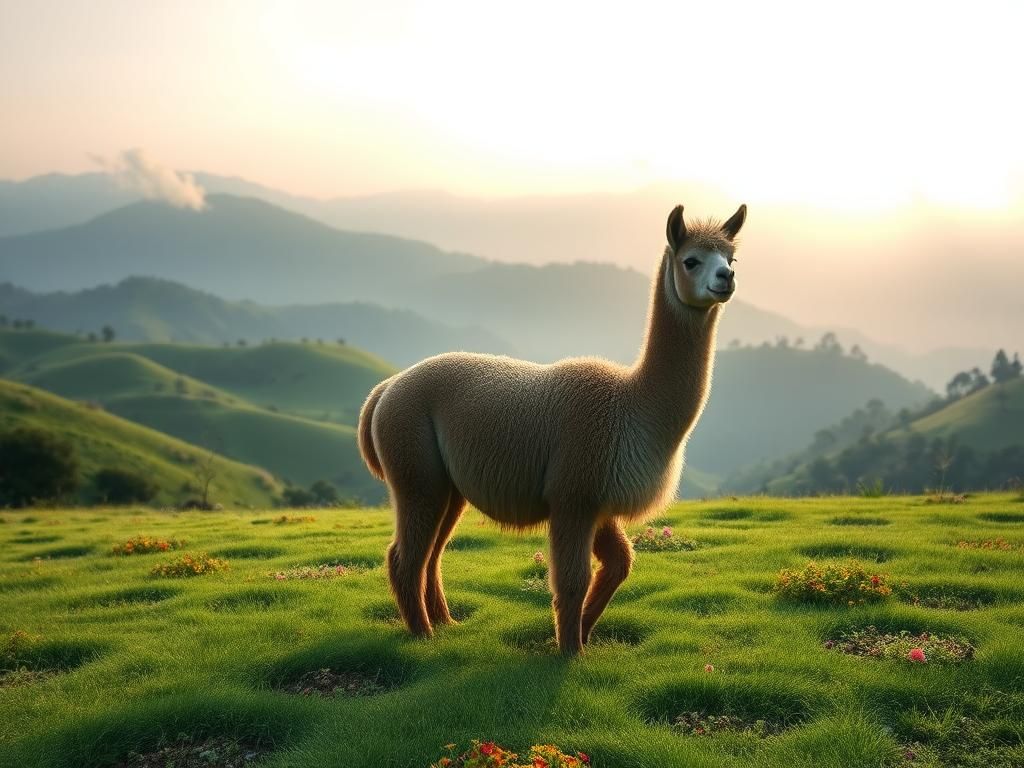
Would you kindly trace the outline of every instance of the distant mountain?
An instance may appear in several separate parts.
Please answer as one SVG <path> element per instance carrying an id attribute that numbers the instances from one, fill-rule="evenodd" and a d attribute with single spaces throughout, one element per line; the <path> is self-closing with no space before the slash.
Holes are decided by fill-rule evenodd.
<path id="1" fill-rule="evenodd" d="M 76 290 L 119 281 L 131 275 L 159 277 L 210 290 L 228 299 L 251 299 L 275 304 L 362 300 L 379 295 L 408 295 L 437 274 L 454 274 L 478 268 L 486 262 L 473 256 L 445 252 L 425 243 L 386 236 L 343 232 L 254 199 L 212 195 L 207 197 L 207 209 L 201 212 L 149 202 L 134 203 L 81 224 L 63 229 L 0 239 L 0 279 L 36 291 Z"/>
<path id="2" fill-rule="evenodd" d="M 372 304 L 354 302 L 304 306 L 271 307 L 248 302 L 231 302 L 168 280 L 132 277 L 113 286 L 105 285 L 83 291 L 37 294 L 6 284 L 0 284 L 0 312 L 10 318 L 30 318 L 43 327 L 66 332 L 96 333 L 107 324 L 115 329 L 118 340 L 164 342 L 174 341 L 207 344 L 236 343 L 239 339 L 252 343 L 268 339 L 297 340 L 305 338 L 335 344 L 340 338 L 402 367 L 434 354 L 451 350 L 513 353 L 515 348 L 494 334 L 474 327 L 452 327 L 407 310 L 388 309 Z"/>
<path id="3" fill-rule="evenodd" d="M 412 357 L 411 342 L 439 332 L 433 348 L 457 344 L 491 352 L 511 351 L 540 363 L 578 354 L 597 354 L 626 363 L 633 361 L 640 344 L 649 298 L 649 277 L 630 269 L 586 262 L 537 266 L 501 264 L 394 237 L 343 232 L 253 199 L 211 195 L 205 211 L 182 210 L 155 203 L 135 203 L 75 227 L 0 239 L 0 279 L 33 291 L 77 291 L 139 274 L 174 281 L 233 300 L 250 299 L 267 304 L 315 304 L 319 302 L 370 302 L 395 310 L 416 312 L 435 322 L 463 328 L 483 328 L 491 338 L 472 331 L 451 333 L 425 324 L 409 335 L 406 358 Z M 722 338 L 762 339 L 796 331 L 793 322 L 734 300 L 722 326 Z M 184 338 L 136 303 L 125 320 L 147 338 Z M 182 321 L 182 328 L 225 322 L 225 309 L 204 301 L 194 319 Z M 274 310 L 281 322 L 320 322 L 335 310 Z M 76 330 L 83 327 L 66 313 L 54 315 L 61 327 Z M 157 304 L 163 299 L 134 284 L 143 304 Z M 102 299 L 99 294 L 66 300 L 67 307 Z M 28 301 L 24 295 L 7 289 L 9 302 Z M 196 336 L 222 338 L 219 332 L 197 331 Z M 54 297 L 47 306 L 55 312 L 62 301 Z M 652 272 L 657 262 L 657 253 L 650 259 Z"/>
<path id="4" fill-rule="evenodd" d="M 110 174 L 95 172 L 75 175 L 55 173 L 38 176 L 18 182 L 0 180 L 0 237 L 61 228 L 82 223 L 100 215 L 138 200 L 138 194 L 119 186 Z"/>

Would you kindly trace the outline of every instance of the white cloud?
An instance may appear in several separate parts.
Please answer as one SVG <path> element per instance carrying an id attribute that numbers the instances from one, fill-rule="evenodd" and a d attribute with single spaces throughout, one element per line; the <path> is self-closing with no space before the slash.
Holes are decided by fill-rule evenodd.
<path id="1" fill-rule="evenodd" d="M 111 161 L 101 158 L 94 158 L 98 164 L 114 176 L 120 184 L 126 188 L 137 192 L 148 200 L 157 200 L 179 208 L 187 208 L 199 211 L 205 207 L 205 192 L 190 174 L 180 173 L 155 161 L 140 148 L 133 148 L 122 152 Z"/>

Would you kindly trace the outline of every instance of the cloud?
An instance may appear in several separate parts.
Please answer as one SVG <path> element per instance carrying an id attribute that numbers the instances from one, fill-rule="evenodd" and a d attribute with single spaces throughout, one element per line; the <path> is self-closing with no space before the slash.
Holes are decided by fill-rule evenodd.
<path id="1" fill-rule="evenodd" d="M 121 152 L 114 160 L 98 157 L 93 158 L 99 165 L 114 176 L 119 184 L 142 195 L 145 199 L 161 201 L 175 207 L 192 209 L 198 211 L 205 207 L 205 192 L 190 174 L 180 173 L 155 161 L 140 148 L 134 148 Z"/>

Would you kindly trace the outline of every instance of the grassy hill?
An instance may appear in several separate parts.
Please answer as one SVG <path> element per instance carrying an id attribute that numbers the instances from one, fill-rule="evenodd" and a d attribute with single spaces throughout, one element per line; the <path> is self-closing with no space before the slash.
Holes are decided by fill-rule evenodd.
<path id="1" fill-rule="evenodd" d="M 992 451 L 1015 445 L 1024 444 L 1024 377 L 1001 384 L 992 385 L 956 401 L 936 412 L 915 420 L 910 424 L 909 431 L 923 436 L 928 440 L 949 438 L 955 436 L 957 441 L 976 450 Z M 892 432 L 893 439 L 904 439 L 910 435 L 907 430 L 899 429 Z"/>
<path id="2" fill-rule="evenodd" d="M 384 498 L 384 487 L 368 474 L 358 453 L 353 425 L 368 390 L 393 370 L 379 359 L 350 346 L 280 343 L 250 348 L 218 348 L 187 345 L 96 343 L 40 331 L 0 332 L 0 350 L 7 362 L 3 375 L 76 400 L 95 402 L 114 414 L 247 464 L 258 466 L 282 480 L 305 486 L 321 479 L 333 483 L 344 495 L 374 503 Z M 31 340 L 40 342 L 34 350 Z"/>
<path id="3" fill-rule="evenodd" d="M 0 379 L 0 429 L 11 429 L 22 426 L 39 428 L 62 436 L 73 444 L 79 457 L 84 484 L 79 494 L 79 502 L 92 501 L 88 480 L 99 470 L 108 467 L 134 471 L 151 479 L 161 489 L 154 502 L 158 504 L 177 504 L 195 496 L 195 466 L 206 459 L 207 452 L 185 442 L 121 418 L 90 405 L 70 401 L 23 384 Z M 262 469 L 219 457 L 212 462 L 216 470 L 211 500 L 231 506 L 270 507 L 281 486 Z"/>
<path id="4" fill-rule="evenodd" d="M 769 465 L 747 469 L 728 478 L 723 484 L 724 489 L 739 493 L 762 490 L 775 494 L 785 494 L 850 490 L 859 482 L 870 484 L 880 482 L 883 488 L 911 491 L 940 486 L 957 489 L 998 488 L 1024 477 L 1024 378 L 1000 384 L 994 384 L 899 426 L 890 413 L 886 425 L 871 430 L 854 439 L 841 440 L 830 446 L 819 441 L 800 452 Z"/>
<path id="5" fill-rule="evenodd" d="M 810 443 L 816 431 L 839 420 L 870 399 L 877 398 L 893 411 L 923 404 L 935 396 L 925 385 L 911 382 L 886 367 L 828 350 L 770 346 L 721 351 L 717 357 L 711 394 L 707 407 L 694 432 L 687 454 L 703 470 L 726 476 L 745 466 L 764 459 L 773 459 L 798 450 Z"/>
<path id="6" fill-rule="evenodd" d="M 696 544 L 694 551 L 638 551 L 630 576 L 612 599 L 582 657 L 568 661 L 554 653 L 551 599 L 532 554 L 547 549 L 543 531 L 511 535 L 473 511 L 466 513 L 443 560 L 445 590 L 459 624 L 437 628 L 430 640 L 412 640 L 399 622 L 382 563 L 394 524 L 380 509 L 302 511 L 315 520 L 271 526 L 271 514 L 184 513 L 48 510 L 0 514 L 0 764 L 25 768 L 168 765 L 174 750 L 215 740 L 215 750 L 176 765 L 242 765 L 222 744 L 252 751 L 260 768 L 395 766 L 423 768 L 478 738 L 526 755 L 532 744 L 555 744 L 567 752 L 586 752 L 592 768 L 1019 768 L 1024 762 L 1024 645 L 1019 641 L 1024 614 L 1024 504 L 1014 494 L 980 495 L 954 507 L 929 505 L 920 497 L 723 500 L 673 505 L 658 522 Z M 813 559 L 821 566 L 848 566 L 851 556 L 894 593 L 851 606 L 831 581 L 816 603 L 776 593 L 781 569 L 800 571 Z M 227 558 L 229 569 L 193 578 L 159 578 L 151 572 L 181 552 L 111 557 L 111 545 L 139 535 L 188 541 L 187 550 Z M 328 578 L 295 578 L 302 570 L 325 564 L 350 566 Z M 920 643 L 926 652 L 924 662 L 908 661 L 908 650 Z"/>

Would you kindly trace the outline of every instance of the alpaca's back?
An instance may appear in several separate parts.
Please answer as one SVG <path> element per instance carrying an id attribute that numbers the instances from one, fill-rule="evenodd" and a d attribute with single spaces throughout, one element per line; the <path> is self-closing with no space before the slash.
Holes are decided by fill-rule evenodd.
<path id="1" fill-rule="evenodd" d="M 479 509 L 509 525 L 527 525 L 545 520 L 553 494 L 576 497 L 581 503 L 601 501 L 594 497 L 608 468 L 611 435 L 615 426 L 617 398 L 623 384 L 620 370 L 600 360 L 570 360 L 552 365 L 540 365 L 497 356 L 450 353 L 425 360 L 390 379 L 375 407 L 372 424 L 373 442 L 388 483 L 415 475 L 420 465 L 437 456 L 457 490 Z"/>

